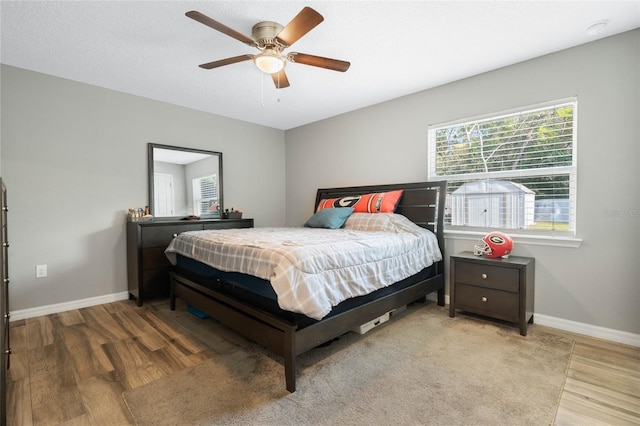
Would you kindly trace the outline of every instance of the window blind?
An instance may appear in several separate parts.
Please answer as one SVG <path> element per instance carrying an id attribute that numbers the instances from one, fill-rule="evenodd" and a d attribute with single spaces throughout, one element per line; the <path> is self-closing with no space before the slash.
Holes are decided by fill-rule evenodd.
<path id="1" fill-rule="evenodd" d="M 193 206 L 194 210 L 194 214 L 198 216 L 202 215 L 219 213 L 218 210 L 218 194 L 217 175 L 211 175 L 198 178 L 192 180 L 193 184 L 194 204 Z"/>
<path id="2" fill-rule="evenodd" d="M 431 126 L 428 131 L 429 164 L 428 170 L 429 180 L 448 180 L 448 189 L 445 223 L 450 227 L 515 229 L 527 232 L 575 234 L 576 202 L 576 146 L 577 100 L 572 98 L 509 112 Z"/>

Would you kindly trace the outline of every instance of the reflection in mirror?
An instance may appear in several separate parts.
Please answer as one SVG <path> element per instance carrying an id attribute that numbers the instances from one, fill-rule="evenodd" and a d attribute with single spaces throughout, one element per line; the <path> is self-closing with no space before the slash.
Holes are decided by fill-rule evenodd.
<path id="1" fill-rule="evenodd" d="M 222 153 L 171 146 L 154 144 L 149 143 L 149 198 L 151 213 L 154 217 L 185 217 L 191 215 L 206 218 L 219 218 L 222 210 Z"/>

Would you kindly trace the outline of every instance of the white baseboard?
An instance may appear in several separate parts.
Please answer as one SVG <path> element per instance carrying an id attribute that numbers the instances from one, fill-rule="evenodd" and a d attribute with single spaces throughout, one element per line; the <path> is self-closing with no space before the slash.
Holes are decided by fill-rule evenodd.
<path id="1" fill-rule="evenodd" d="M 103 304 L 124 300 L 128 300 L 129 296 L 129 292 L 122 292 L 112 294 L 73 301 L 56 304 L 48 305 L 20 310 L 10 311 L 10 321 L 14 321 L 62 312 Z"/>
<path id="2" fill-rule="evenodd" d="M 568 320 L 536 313 L 534 316 L 534 323 L 537 324 L 584 335 L 638 347 L 640 347 L 640 334 L 631 333 Z M 45 315 L 51 314 L 123 300 L 129 299 L 129 292 L 121 292 L 114 294 L 44 306 L 14 311 L 10 312 L 11 316 L 10 320 L 15 321 Z M 427 299 L 435 301 L 436 299 L 435 294 L 427 295 Z M 445 295 L 445 303 L 449 305 L 449 296 Z"/>
<path id="3" fill-rule="evenodd" d="M 624 344 L 637 347 L 640 347 L 640 334 L 636 334 L 597 326 L 583 323 L 576 322 L 560 318 L 539 314 L 534 314 L 534 323 L 562 330 Z"/>
<path id="4" fill-rule="evenodd" d="M 628 332 L 572 321 L 560 318 L 534 313 L 534 323 L 545 326 L 597 338 L 628 345 L 636 347 L 640 347 L 640 334 L 636 334 Z M 434 292 L 427 296 L 428 300 L 436 301 L 436 296 Z M 449 296 L 445 295 L 445 302 L 447 306 L 449 303 Z"/>

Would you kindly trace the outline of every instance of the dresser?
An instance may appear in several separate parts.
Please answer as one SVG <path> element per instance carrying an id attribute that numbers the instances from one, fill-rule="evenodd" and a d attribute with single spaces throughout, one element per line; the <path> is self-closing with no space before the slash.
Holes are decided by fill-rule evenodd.
<path id="1" fill-rule="evenodd" d="M 470 252 L 463 252 L 450 257 L 450 317 L 454 317 L 457 309 L 518 324 L 521 335 L 526 336 L 528 323 L 533 323 L 534 303 L 534 282 L 535 258 L 511 256 L 505 259 L 501 258 L 489 258 L 482 256 L 476 256 Z"/>
<path id="2" fill-rule="evenodd" d="M 253 227 L 253 219 L 223 219 L 190 221 L 186 220 L 155 220 L 133 221 L 127 222 L 127 252 L 128 290 L 130 299 L 136 299 L 138 306 L 142 306 L 144 300 L 152 298 L 168 297 L 170 288 L 169 273 L 172 266 L 165 255 L 164 251 L 174 236 L 183 232 L 192 231 L 214 229 L 249 228 Z"/>
<path id="3" fill-rule="evenodd" d="M 11 350 L 10 346 L 9 325 L 9 289 L 8 266 L 8 249 L 9 245 L 7 237 L 7 193 L 4 181 L 0 178 L 0 234 L 2 247 L 0 251 L 0 268 L 2 275 L 2 281 L 0 284 L 0 320 L 1 325 L 0 346 L 0 426 L 5 426 L 7 421 L 6 414 L 6 406 L 7 370 L 9 367 Z"/>

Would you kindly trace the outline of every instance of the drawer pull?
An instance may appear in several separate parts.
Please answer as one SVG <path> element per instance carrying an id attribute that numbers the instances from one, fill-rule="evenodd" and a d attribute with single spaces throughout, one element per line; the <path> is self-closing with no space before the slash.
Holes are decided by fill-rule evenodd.
<path id="1" fill-rule="evenodd" d="M 488 274 L 482 273 L 481 276 L 483 279 L 487 279 L 488 276 L 486 275 Z"/>
<path id="2" fill-rule="evenodd" d="M 485 303 L 489 300 L 485 297 L 482 297 L 481 299 L 483 303 Z"/>

